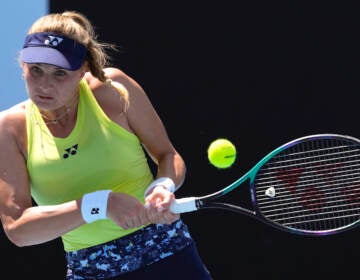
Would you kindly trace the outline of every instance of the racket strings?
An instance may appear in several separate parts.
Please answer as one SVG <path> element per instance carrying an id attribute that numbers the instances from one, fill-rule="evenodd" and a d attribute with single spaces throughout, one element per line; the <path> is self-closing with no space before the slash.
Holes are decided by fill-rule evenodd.
<path id="1" fill-rule="evenodd" d="M 283 150 L 261 167 L 257 174 L 254 182 L 256 193 L 256 199 L 258 207 L 262 214 L 271 221 L 296 230 L 309 231 L 326 231 L 351 225 L 359 221 L 360 213 L 360 145 L 351 141 L 334 139 L 314 139 L 296 144 Z"/>

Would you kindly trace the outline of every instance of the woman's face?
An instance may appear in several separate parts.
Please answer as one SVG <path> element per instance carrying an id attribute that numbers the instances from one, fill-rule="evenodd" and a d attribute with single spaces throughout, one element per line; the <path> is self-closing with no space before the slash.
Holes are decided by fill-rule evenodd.
<path id="1" fill-rule="evenodd" d="M 31 64 L 23 63 L 23 73 L 29 98 L 41 109 L 46 110 L 54 110 L 68 105 L 74 98 L 74 96 L 78 94 L 78 86 L 85 73 L 83 66 L 79 70 L 73 71 L 66 70 L 52 65 L 44 64 Z"/>

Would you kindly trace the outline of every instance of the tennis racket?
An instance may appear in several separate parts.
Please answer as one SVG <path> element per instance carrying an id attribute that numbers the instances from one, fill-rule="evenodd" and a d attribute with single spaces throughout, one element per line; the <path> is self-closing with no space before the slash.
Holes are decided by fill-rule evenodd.
<path id="1" fill-rule="evenodd" d="M 263 158 L 249 171 L 231 184 L 214 193 L 199 197 L 189 197 L 177 199 L 171 204 L 170 210 L 175 213 L 182 213 L 195 211 L 208 208 L 215 208 L 233 211 L 253 217 L 276 228 L 293 233 L 307 235 L 326 235 L 338 233 L 358 226 L 360 219 L 360 140 L 353 137 L 335 134 L 317 134 L 296 139 L 281 146 L 271 152 Z M 220 199 L 244 183 L 245 181 L 249 182 L 252 206 L 248 209 L 237 205 L 221 202 Z"/>

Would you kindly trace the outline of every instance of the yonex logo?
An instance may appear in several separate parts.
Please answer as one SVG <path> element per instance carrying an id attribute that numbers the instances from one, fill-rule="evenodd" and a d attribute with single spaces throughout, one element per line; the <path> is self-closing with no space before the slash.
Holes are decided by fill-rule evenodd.
<path id="1" fill-rule="evenodd" d="M 55 47 L 59 45 L 63 40 L 63 38 L 49 35 L 48 37 L 49 38 L 44 41 L 44 44 L 53 46 Z"/>
<path id="2" fill-rule="evenodd" d="M 75 155 L 77 154 L 78 144 L 77 144 L 73 145 L 73 146 L 66 149 L 65 148 L 65 153 L 63 154 L 63 158 L 65 159 L 69 158 L 70 155 Z"/>
<path id="3" fill-rule="evenodd" d="M 98 215 L 100 210 L 99 208 L 92 208 L 91 211 L 91 215 Z"/>

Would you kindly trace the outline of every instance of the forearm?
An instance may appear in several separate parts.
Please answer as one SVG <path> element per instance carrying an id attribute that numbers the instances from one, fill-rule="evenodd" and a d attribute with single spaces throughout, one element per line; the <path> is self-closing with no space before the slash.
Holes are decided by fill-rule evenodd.
<path id="1" fill-rule="evenodd" d="M 159 160 L 158 165 L 158 169 L 156 177 L 158 178 L 161 177 L 168 177 L 172 179 L 177 187 L 181 186 L 183 182 L 185 179 L 186 171 L 186 167 L 184 162 L 181 156 L 177 153 L 173 154 L 168 154 Z"/>
<path id="2" fill-rule="evenodd" d="M 51 206 L 38 206 L 27 208 L 18 219 L 5 229 L 6 234 L 13 243 L 21 247 L 44 243 L 59 237 L 63 234 L 80 226 L 85 223 L 82 217 L 81 210 L 81 201 L 72 201 L 57 205 Z"/>

